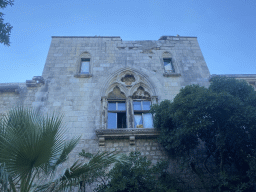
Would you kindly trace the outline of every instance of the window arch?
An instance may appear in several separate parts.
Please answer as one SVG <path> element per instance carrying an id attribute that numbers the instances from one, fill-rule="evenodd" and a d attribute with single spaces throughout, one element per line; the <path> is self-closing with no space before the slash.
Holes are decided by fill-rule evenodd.
<path id="1" fill-rule="evenodd" d="M 150 94 L 145 89 L 142 85 L 139 85 L 135 92 L 133 93 L 132 98 L 133 108 L 133 112 L 132 114 L 134 119 L 133 126 L 134 124 L 134 128 L 153 128 L 153 120 L 152 115 L 149 111 L 152 103 Z"/>
<path id="2" fill-rule="evenodd" d="M 102 121 L 103 129 L 111 129 L 134 128 L 153 128 L 153 121 L 152 116 L 149 112 L 151 105 L 156 103 L 156 96 L 152 96 L 152 91 L 145 80 L 145 78 L 128 70 L 127 72 L 122 72 L 121 75 L 116 76 L 111 80 L 112 84 L 108 87 L 105 93 L 106 96 L 102 97 L 103 117 Z"/>
<path id="3" fill-rule="evenodd" d="M 126 104 L 126 97 L 124 93 L 122 92 L 118 86 L 115 86 L 112 91 L 112 92 L 109 93 L 107 99 L 108 97 L 108 111 L 107 116 L 108 114 L 107 128 L 110 129 L 123 128 L 127 128 L 127 124 L 126 121 L 127 117 Z"/>

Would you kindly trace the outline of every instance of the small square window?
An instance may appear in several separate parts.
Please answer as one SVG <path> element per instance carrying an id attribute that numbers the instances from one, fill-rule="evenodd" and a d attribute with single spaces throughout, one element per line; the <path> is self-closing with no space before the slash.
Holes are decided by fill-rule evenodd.
<path id="1" fill-rule="evenodd" d="M 165 72 L 168 73 L 174 73 L 175 71 L 173 66 L 172 61 L 171 59 L 163 59 Z"/>
<path id="2" fill-rule="evenodd" d="M 82 58 L 81 61 L 81 66 L 80 73 L 83 74 L 89 74 L 90 70 L 90 59 L 86 58 Z"/>

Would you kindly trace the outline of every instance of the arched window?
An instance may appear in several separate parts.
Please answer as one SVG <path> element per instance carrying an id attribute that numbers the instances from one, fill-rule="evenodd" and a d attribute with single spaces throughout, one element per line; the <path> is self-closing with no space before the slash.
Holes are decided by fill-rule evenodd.
<path id="1" fill-rule="evenodd" d="M 126 107 L 126 96 L 121 92 L 119 87 L 117 85 L 113 90 L 113 91 L 108 94 L 108 111 L 107 116 L 108 114 L 107 128 L 110 129 L 123 128 L 127 128 L 126 117 L 127 117 L 126 112 L 127 114 Z"/>
<path id="2" fill-rule="evenodd" d="M 135 144 L 135 138 L 148 138 L 157 136 L 158 132 L 153 128 L 153 120 L 152 115 L 149 111 L 152 104 L 157 104 L 157 97 L 155 93 L 155 88 L 152 83 L 148 79 L 148 77 L 144 75 L 137 71 L 129 70 L 119 70 L 122 72 L 111 74 L 110 78 L 106 81 L 101 93 L 102 97 L 101 99 L 102 103 L 102 115 L 101 128 L 96 130 L 96 134 L 99 139 L 99 145 L 104 147 L 105 143 L 105 139 L 122 138 L 129 138 L 131 145 Z"/>
<path id="3" fill-rule="evenodd" d="M 148 92 L 146 92 L 142 86 L 139 86 L 136 92 L 134 93 L 132 97 L 133 101 L 133 114 L 132 114 L 134 117 L 134 127 L 137 128 L 153 128 L 153 122 L 152 115 L 149 111 L 151 107 L 151 98 Z"/>
<path id="4" fill-rule="evenodd" d="M 152 103 L 152 99 L 151 92 L 149 86 L 142 82 L 144 78 L 143 78 L 130 72 L 121 75 L 109 86 L 106 97 L 103 98 L 103 126 L 106 129 L 134 128 L 153 128 L 153 120 L 152 115 L 149 111 L 151 107 Z"/>

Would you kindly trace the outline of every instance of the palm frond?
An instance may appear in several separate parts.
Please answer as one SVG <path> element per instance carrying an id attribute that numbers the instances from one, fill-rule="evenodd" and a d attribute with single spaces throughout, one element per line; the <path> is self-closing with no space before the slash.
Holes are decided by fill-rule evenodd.
<path id="1" fill-rule="evenodd" d="M 97 154 L 92 157 L 88 163 L 82 163 L 78 161 L 77 161 L 69 168 L 65 170 L 64 174 L 57 179 L 55 181 L 39 187 L 38 190 L 47 189 L 45 188 L 50 187 L 56 191 L 65 190 L 69 190 L 73 187 L 75 186 L 79 186 L 80 182 L 87 178 L 93 177 L 97 178 L 97 171 L 103 169 L 104 169 L 108 166 L 113 163 L 119 162 L 121 163 L 127 160 L 124 155 L 117 154 L 114 150 L 113 152 L 101 152 L 103 153 L 98 152 Z"/>
<path id="2" fill-rule="evenodd" d="M 32 110 L 19 107 L 8 112 L 1 121 L 0 126 L 0 163 L 5 163 L 5 167 L 7 171 L 16 181 L 21 183 L 21 187 L 23 191 L 27 191 L 32 187 L 33 181 L 38 173 L 44 172 L 47 173 L 47 170 L 52 170 L 53 165 L 56 166 L 66 160 L 68 155 L 77 144 L 79 140 L 79 138 L 72 139 L 70 142 L 66 142 L 63 137 L 65 132 L 62 126 L 62 122 L 63 116 L 56 115 L 54 114 L 50 116 L 43 116 Z"/>

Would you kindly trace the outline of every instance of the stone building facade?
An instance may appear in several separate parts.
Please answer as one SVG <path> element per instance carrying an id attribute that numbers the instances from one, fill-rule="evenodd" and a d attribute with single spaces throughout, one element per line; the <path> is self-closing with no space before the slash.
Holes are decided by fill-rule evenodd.
<path id="1" fill-rule="evenodd" d="M 77 154 L 83 149 L 87 152 L 95 153 L 99 151 L 110 151 L 114 150 L 128 152 L 138 150 L 155 162 L 165 156 L 164 152 L 155 140 L 158 134 L 153 127 L 152 115 L 148 112 L 151 105 L 166 99 L 172 100 L 182 87 L 191 84 L 199 84 L 207 87 L 210 74 L 197 41 L 197 37 L 163 36 L 158 40 L 142 41 L 122 41 L 121 37 L 111 36 L 57 37 L 53 36 L 42 75 L 26 81 L 26 83 L 0 84 L 0 113 L 3 114 L 11 108 L 20 105 L 38 110 L 44 114 L 55 111 L 64 113 L 64 122 L 67 128 L 67 138 L 81 135 L 81 141 L 73 153 Z M 78 155 L 71 155 L 71 161 L 76 159 Z"/>
<path id="2" fill-rule="evenodd" d="M 35 109 L 44 114 L 56 111 L 64 114 L 64 123 L 67 129 L 66 139 L 76 136 L 81 136 L 80 142 L 73 152 L 68 163 L 74 162 L 78 157 L 78 153 L 82 151 L 93 153 L 100 151 L 120 151 L 126 153 L 137 150 L 154 162 L 166 157 L 165 152 L 155 139 L 159 133 L 154 129 L 152 116 L 149 112 L 150 106 L 166 99 L 172 100 L 178 94 L 180 89 L 190 84 L 198 84 L 205 87 L 209 85 L 210 74 L 197 41 L 197 37 L 163 36 L 158 40 L 136 41 L 123 41 L 119 36 L 105 36 L 59 37 L 53 36 L 42 76 L 36 76 L 24 83 L 0 83 L 0 115 L 17 106 L 22 106 Z M 256 75 L 223 75 L 245 80 L 255 87 Z"/>

